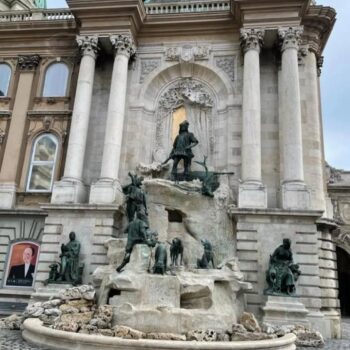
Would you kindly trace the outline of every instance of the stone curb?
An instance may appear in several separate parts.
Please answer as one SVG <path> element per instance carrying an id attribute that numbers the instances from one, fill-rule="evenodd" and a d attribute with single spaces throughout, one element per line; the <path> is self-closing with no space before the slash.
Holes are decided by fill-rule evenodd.
<path id="1" fill-rule="evenodd" d="M 249 349 L 260 350 L 264 349 L 279 350 L 295 350 L 295 344 L 296 336 L 293 334 L 288 334 L 283 337 L 275 339 L 250 342 L 251 341 L 225 342 L 196 342 L 148 340 L 131 340 L 112 337 L 74 333 L 51 329 L 43 326 L 39 319 L 28 319 L 24 321 L 22 336 L 28 342 L 40 346 L 45 346 L 46 348 L 63 350 L 68 349 L 75 349 L 94 350 L 98 348 L 100 350 L 106 349 L 113 350 L 137 350 L 141 349 L 162 350 L 184 349 L 189 350 L 193 349 L 198 350 L 242 350 Z"/>

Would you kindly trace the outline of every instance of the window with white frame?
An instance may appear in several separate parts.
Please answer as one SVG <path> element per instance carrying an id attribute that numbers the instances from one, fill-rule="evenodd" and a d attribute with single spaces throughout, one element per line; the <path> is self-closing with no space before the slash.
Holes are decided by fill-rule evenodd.
<path id="1" fill-rule="evenodd" d="M 11 77 L 11 69 L 9 65 L 5 63 L 0 63 L 0 97 L 2 97 L 7 96 L 8 92 L 9 85 Z"/>
<path id="2" fill-rule="evenodd" d="M 61 62 L 50 64 L 46 71 L 43 89 L 43 97 L 62 97 L 66 96 L 67 92 L 67 88 L 69 73 L 69 69 L 66 64 Z"/>
<path id="3" fill-rule="evenodd" d="M 43 134 L 35 139 L 33 146 L 30 164 L 29 169 L 29 174 L 27 184 L 27 192 L 51 192 L 53 180 L 58 149 L 58 142 L 57 137 L 51 134 Z"/>

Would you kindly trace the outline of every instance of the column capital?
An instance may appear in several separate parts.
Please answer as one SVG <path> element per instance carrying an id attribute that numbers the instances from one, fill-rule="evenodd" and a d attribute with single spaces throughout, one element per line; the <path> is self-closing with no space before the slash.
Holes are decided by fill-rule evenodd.
<path id="1" fill-rule="evenodd" d="M 278 35 L 280 42 L 281 46 L 281 50 L 282 52 L 286 50 L 287 49 L 294 49 L 299 50 L 301 42 L 301 38 L 303 31 L 303 27 L 299 26 L 297 27 L 288 27 L 282 28 L 282 27 L 278 29 Z"/>
<path id="2" fill-rule="evenodd" d="M 242 28 L 240 31 L 240 36 L 241 46 L 244 53 L 250 50 L 255 50 L 259 52 L 260 54 L 260 51 L 263 45 L 263 41 L 265 32 L 263 29 L 248 29 Z"/>
<path id="3" fill-rule="evenodd" d="M 115 51 L 116 56 L 121 54 L 126 56 L 129 58 L 134 55 L 135 55 L 136 51 L 136 47 L 133 40 L 131 36 L 127 35 L 117 34 L 119 35 L 112 35 L 110 36 L 110 40 Z"/>
<path id="4" fill-rule="evenodd" d="M 19 56 L 18 57 L 18 66 L 21 71 L 34 71 L 37 67 L 41 59 L 42 58 L 38 55 L 21 55 Z"/>
<path id="5" fill-rule="evenodd" d="M 88 55 L 94 57 L 92 58 L 96 59 L 98 51 L 98 37 L 97 35 L 89 36 L 82 36 L 78 35 L 76 38 L 76 41 L 80 49 L 82 57 L 83 56 Z"/>

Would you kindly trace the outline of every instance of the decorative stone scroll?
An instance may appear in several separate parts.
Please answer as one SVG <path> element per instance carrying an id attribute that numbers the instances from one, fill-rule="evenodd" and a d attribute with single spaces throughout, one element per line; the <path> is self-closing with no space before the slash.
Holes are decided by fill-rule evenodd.
<path id="1" fill-rule="evenodd" d="M 159 101 L 159 111 L 161 115 L 165 115 L 174 110 L 185 102 L 186 100 L 192 103 L 195 103 L 203 107 L 213 107 L 213 101 L 210 95 L 206 91 L 203 85 L 195 80 L 189 79 L 184 79 L 168 90 L 162 95 Z"/>
<path id="2" fill-rule="evenodd" d="M 298 50 L 299 50 L 301 42 L 301 36 L 303 32 L 303 27 L 291 27 L 287 28 L 279 28 L 278 31 L 278 35 L 281 42 L 281 50 L 282 52 L 286 50 L 287 49 L 292 48 Z"/>
<path id="3" fill-rule="evenodd" d="M 166 60 L 170 61 L 191 62 L 195 61 L 196 60 L 205 60 L 209 59 L 209 56 L 210 50 L 209 46 L 204 45 L 194 46 L 189 45 L 185 45 L 181 47 L 171 47 L 167 48 L 165 56 L 166 56 Z"/>
<path id="4" fill-rule="evenodd" d="M 142 59 L 141 62 L 141 71 L 139 81 L 141 83 L 143 83 L 146 77 L 153 71 L 157 68 L 158 68 L 160 64 L 160 60 L 158 59 Z"/>
<path id="5" fill-rule="evenodd" d="M 133 40 L 130 36 L 124 35 L 111 35 L 110 40 L 114 49 L 116 54 L 123 54 L 127 56 L 127 57 L 131 57 L 135 55 L 136 51 L 136 47 Z"/>
<path id="6" fill-rule="evenodd" d="M 217 57 L 215 63 L 216 61 L 216 66 L 225 72 L 233 83 L 234 79 L 235 81 L 235 57 L 233 56 L 223 56 L 221 57 Z"/>
<path id="7" fill-rule="evenodd" d="M 76 41 L 80 49 L 81 53 L 82 56 L 86 55 L 90 55 L 94 58 L 96 58 L 98 51 L 98 38 L 97 34 L 92 36 L 78 36 L 76 37 Z"/>
<path id="8" fill-rule="evenodd" d="M 41 57 L 38 55 L 22 56 L 22 55 L 18 57 L 18 65 L 20 70 L 25 71 L 32 71 L 36 69 L 40 61 Z"/>
<path id="9" fill-rule="evenodd" d="M 350 254 L 350 232 L 343 232 L 339 231 L 341 232 L 335 237 L 334 241 L 336 245 L 342 248 L 347 252 Z"/>
<path id="10" fill-rule="evenodd" d="M 244 53 L 249 50 L 257 50 L 259 53 L 263 45 L 263 42 L 265 31 L 261 29 L 241 29 L 240 34 L 241 46 Z"/>

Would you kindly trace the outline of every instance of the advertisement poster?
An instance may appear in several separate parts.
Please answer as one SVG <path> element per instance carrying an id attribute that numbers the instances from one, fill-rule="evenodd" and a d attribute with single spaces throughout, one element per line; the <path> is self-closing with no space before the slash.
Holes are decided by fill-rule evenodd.
<path id="1" fill-rule="evenodd" d="M 36 269 L 40 246 L 34 242 L 28 241 L 23 241 L 19 242 L 16 242 L 11 245 L 7 262 L 7 267 L 5 273 L 6 278 L 4 287 L 33 287 L 34 282 L 35 278 Z"/>

